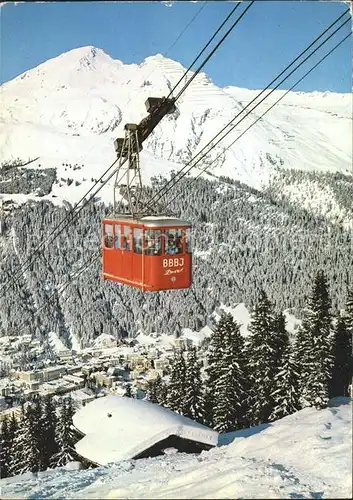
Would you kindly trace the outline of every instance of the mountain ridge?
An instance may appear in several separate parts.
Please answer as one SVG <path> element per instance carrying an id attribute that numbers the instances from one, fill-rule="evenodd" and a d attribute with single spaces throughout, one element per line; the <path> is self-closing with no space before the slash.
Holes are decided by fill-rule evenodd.
<path id="1" fill-rule="evenodd" d="M 125 122 L 138 122 L 145 114 L 144 102 L 148 96 L 167 95 L 186 70 L 181 64 L 158 54 L 146 58 L 139 64 L 126 64 L 107 55 L 103 50 L 89 46 L 73 49 L 43 63 L 1 86 L 2 109 L 0 119 L 2 161 L 10 161 L 16 158 L 40 157 L 37 168 L 57 168 L 58 177 L 65 177 L 61 163 L 83 163 L 82 176 L 77 179 L 88 190 L 91 184 L 86 180 L 91 177 L 97 178 L 114 159 L 113 140 L 122 133 Z M 207 156 L 211 171 L 217 176 L 224 175 L 257 188 L 266 187 L 277 168 L 330 172 L 351 173 L 351 135 L 352 124 L 348 110 L 351 96 L 347 94 L 290 92 L 287 97 L 228 150 L 223 150 L 285 91 L 277 90 L 254 111 L 223 141 Z M 235 87 L 218 88 L 205 73 L 200 73 L 178 101 L 175 115 L 165 117 L 145 143 L 141 166 L 153 174 L 153 162 L 164 161 L 166 173 L 181 167 L 203 148 L 259 92 Z M 59 199 L 78 200 L 82 192 L 73 188 L 51 193 Z M 111 200 L 107 191 L 102 197 L 107 201 Z M 276 158 L 276 166 L 267 158 Z"/>

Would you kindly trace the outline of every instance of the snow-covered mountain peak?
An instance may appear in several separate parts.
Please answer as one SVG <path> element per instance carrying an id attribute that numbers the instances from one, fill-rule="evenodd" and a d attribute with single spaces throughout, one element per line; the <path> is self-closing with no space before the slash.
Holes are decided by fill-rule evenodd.
<path id="1" fill-rule="evenodd" d="M 185 69 L 182 64 L 159 54 L 149 56 L 139 64 L 126 64 L 109 56 L 101 49 L 91 46 L 86 46 L 71 50 L 45 62 L 1 86 L 0 133 L 0 146 L 3 162 L 19 157 L 24 159 L 40 157 L 40 162 L 43 167 L 75 162 L 93 167 L 96 175 L 114 158 L 113 139 L 123 134 L 123 125 L 128 122 L 137 124 L 146 114 L 144 103 L 148 97 L 167 96 L 180 79 L 177 91 L 192 77 L 192 71 L 184 78 Z M 352 144 L 351 94 L 291 92 L 267 115 L 246 132 L 235 145 L 223 151 L 286 91 L 278 90 L 239 124 L 207 157 L 209 167 L 215 175 L 225 175 L 258 188 L 264 186 L 277 168 L 288 168 L 350 173 Z M 215 135 L 237 116 L 236 125 L 245 113 L 240 116 L 244 106 L 257 96 L 259 92 L 230 86 L 222 89 L 215 85 L 205 73 L 199 73 L 177 102 L 177 112 L 172 116 L 166 116 L 143 146 L 154 166 L 159 162 L 170 162 L 161 170 L 166 173 L 171 167 L 186 162 L 206 146 Z M 83 173 L 78 182 L 92 175 Z"/>
<path id="2" fill-rule="evenodd" d="M 125 67 L 121 61 L 113 59 L 102 50 L 92 46 L 76 48 L 52 58 L 25 72 L 2 86 L 2 92 L 8 89 L 18 94 L 22 91 L 29 93 L 31 95 L 36 94 L 37 98 L 42 97 L 44 92 L 47 95 L 53 91 L 69 87 L 74 88 L 80 87 L 81 89 L 94 87 L 98 85 L 116 82 L 121 75 L 121 70 Z"/>
<path id="3" fill-rule="evenodd" d="M 118 60 L 115 60 L 107 54 L 101 49 L 97 48 L 93 46 L 86 46 L 77 48 L 63 54 L 59 57 L 65 60 L 71 60 L 75 64 L 76 62 L 79 68 L 93 69 L 97 69 L 104 65 L 110 65 L 116 67 L 123 66 L 122 62 Z"/>
<path id="4" fill-rule="evenodd" d="M 167 58 L 162 54 L 161 53 L 157 53 L 157 54 L 150 56 L 146 57 L 143 62 L 142 64 L 144 63 L 148 63 L 152 62 L 162 63 L 167 60 L 174 62 L 176 64 L 180 64 Z"/>
<path id="5" fill-rule="evenodd" d="M 39 68 L 48 74 L 52 72 L 55 76 L 58 71 L 62 72 L 62 75 L 60 79 L 65 79 L 67 76 L 76 72 L 82 72 L 86 73 L 85 76 L 87 79 L 87 73 L 99 72 L 103 77 L 108 75 L 112 71 L 119 72 L 124 66 L 120 60 L 115 60 L 103 51 L 102 49 L 91 46 L 85 46 L 83 47 L 75 48 L 43 63 Z"/>
<path id="6" fill-rule="evenodd" d="M 63 53 L 57 57 L 50 60 L 58 60 L 63 59 L 70 60 L 79 60 L 83 58 L 86 58 L 91 60 L 101 58 L 112 60 L 114 60 L 101 49 L 90 45 L 91 46 L 83 46 L 75 48 Z"/>
<path id="7" fill-rule="evenodd" d="M 146 57 L 142 63 L 141 62 L 140 67 L 148 66 L 152 66 L 154 65 L 167 70 L 167 71 L 173 68 L 185 72 L 186 69 L 182 64 L 159 53 L 154 55 Z"/>

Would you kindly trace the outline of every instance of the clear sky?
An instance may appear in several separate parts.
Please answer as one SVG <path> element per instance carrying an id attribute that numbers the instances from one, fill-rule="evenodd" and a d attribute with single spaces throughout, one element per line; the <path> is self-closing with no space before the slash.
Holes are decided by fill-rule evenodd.
<path id="1" fill-rule="evenodd" d="M 0 10 L 1 20 L 1 56 L 0 67 L 2 83 L 47 60 L 73 48 L 90 45 L 103 49 L 109 55 L 126 63 L 140 63 L 147 56 L 166 52 L 200 8 L 204 6 L 190 27 L 168 53 L 168 57 L 180 62 L 187 67 L 235 4 L 218 0 L 205 2 L 175 1 L 170 8 L 160 1 L 148 2 L 61 2 L 4 4 Z M 310 1 L 256 1 L 233 32 L 203 69 L 216 84 L 222 87 L 229 85 L 254 89 L 264 88 L 286 65 L 348 7 L 344 2 Z M 352 39 L 348 39 L 295 90 L 349 92 L 352 88 Z M 350 22 L 322 48 L 321 55 L 351 31 Z M 281 88 L 288 88 L 295 80 L 285 84 Z M 308 64 L 313 64 L 318 58 L 312 58 Z M 244 10 L 246 2 L 236 12 Z"/>

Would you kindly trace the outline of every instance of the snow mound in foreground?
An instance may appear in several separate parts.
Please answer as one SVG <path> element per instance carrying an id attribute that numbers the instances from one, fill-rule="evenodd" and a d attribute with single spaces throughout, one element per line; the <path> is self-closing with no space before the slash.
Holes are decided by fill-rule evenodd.
<path id="1" fill-rule="evenodd" d="M 40 473 L 38 478 L 32 478 L 30 474 L 2 480 L 0 484 L 3 498 L 107 498 L 111 499 L 126 498 L 153 499 L 194 498 L 318 498 L 352 498 L 352 400 L 347 397 L 334 400 L 327 409 L 319 411 L 309 408 L 269 425 L 264 425 L 222 436 L 223 442 L 229 444 L 195 456 L 179 454 L 121 463 L 86 471 L 69 471 L 62 468 Z"/>

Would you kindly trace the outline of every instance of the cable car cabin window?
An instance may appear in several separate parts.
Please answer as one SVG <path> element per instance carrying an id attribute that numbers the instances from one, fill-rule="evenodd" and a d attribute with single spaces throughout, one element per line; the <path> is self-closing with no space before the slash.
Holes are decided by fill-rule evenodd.
<path id="1" fill-rule="evenodd" d="M 127 250 L 130 251 L 131 249 L 131 230 L 130 226 L 123 226 L 122 248 L 123 250 Z"/>
<path id="2" fill-rule="evenodd" d="M 142 254 L 142 229 L 140 228 L 134 228 L 133 231 L 133 249 L 135 253 Z"/>
<path id="3" fill-rule="evenodd" d="M 105 224 L 104 227 L 104 246 L 107 248 L 113 248 L 113 243 L 114 239 L 113 238 L 113 225 L 109 224 Z"/>
<path id="4" fill-rule="evenodd" d="M 187 230 L 186 228 L 185 247 L 185 251 L 186 253 L 190 253 L 192 252 L 191 239 L 191 230 L 189 227 Z M 185 231 L 182 232 L 185 234 Z"/>
<path id="5" fill-rule="evenodd" d="M 117 250 L 118 249 L 121 247 L 121 226 L 117 224 L 116 224 L 114 228 L 115 229 L 114 246 Z"/>
<path id="6" fill-rule="evenodd" d="M 182 230 L 180 229 L 168 229 L 166 230 L 165 231 L 165 254 L 168 255 L 173 255 L 181 253 L 183 253 Z"/>
<path id="7" fill-rule="evenodd" d="M 161 239 L 162 234 L 161 230 L 155 230 L 151 229 L 149 230 L 145 230 L 145 246 L 144 251 L 145 255 L 151 256 L 154 255 L 161 255 L 161 248 L 162 250 Z"/>

